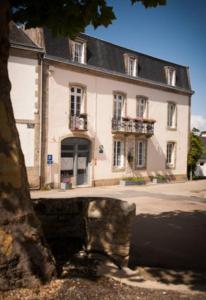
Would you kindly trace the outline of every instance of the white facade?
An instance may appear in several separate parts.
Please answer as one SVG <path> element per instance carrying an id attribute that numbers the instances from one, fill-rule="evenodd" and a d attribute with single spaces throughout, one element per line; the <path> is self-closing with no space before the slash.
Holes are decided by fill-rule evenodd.
<path id="1" fill-rule="evenodd" d="M 189 96 L 150 87 L 145 87 L 141 86 L 137 83 L 129 83 L 124 80 L 116 80 L 105 76 L 82 73 L 81 72 L 69 70 L 69 68 L 50 66 L 49 76 L 48 109 L 48 154 L 52 154 L 54 163 L 52 167 L 48 165 L 47 174 L 47 183 L 51 180 L 55 187 L 60 185 L 61 159 L 61 142 L 64 138 L 71 137 L 83 137 L 91 141 L 90 157 L 91 157 L 88 168 L 88 185 L 114 182 L 122 177 L 134 175 L 145 177 L 160 174 L 186 177 L 189 123 Z M 123 109 L 127 116 L 134 119 L 136 116 L 136 100 L 139 95 L 145 96 L 148 100 L 148 119 L 153 119 L 156 121 L 154 125 L 154 135 L 150 137 L 142 135 L 116 133 L 112 132 L 113 102 L 115 93 L 119 93 L 123 94 L 126 102 Z M 73 131 L 69 130 L 70 107 L 70 86 L 79 86 L 84 88 L 85 94 L 84 112 L 87 113 L 88 130 L 83 132 L 79 130 Z M 134 169 L 129 166 L 128 159 L 128 151 L 134 151 L 135 145 L 135 140 L 144 139 L 147 145 L 146 154 L 146 166 L 142 169 Z M 113 167 L 113 143 L 115 138 L 121 139 L 124 143 L 124 167 L 117 170 Z M 168 103 L 172 103 L 176 104 L 176 127 L 171 129 L 167 128 L 168 108 Z M 174 165 L 171 169 L 166 167 L 167 143 L 170 141 L 174 142 L 175 146 L 174 161 Z M 103 146 L 103 153 L 99 153 L 99 149 Z"/>

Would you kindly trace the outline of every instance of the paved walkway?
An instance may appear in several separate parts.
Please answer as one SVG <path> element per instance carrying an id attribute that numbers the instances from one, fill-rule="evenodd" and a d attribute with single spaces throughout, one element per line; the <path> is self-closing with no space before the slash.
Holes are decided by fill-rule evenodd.
<path id="1" fill-rule="evenodd" d="M 82 188 L 65 191 L 54 190 L 45 192 L 41 191 L 31 192 L 32 198 L 49 197 L 55 198 L 59 197 L 68 198 L 72 197 L 103 196 L 121 199 L 136 204 L 136 215 L 132 227 L 132 232 L 130 258 L 130 264 L 136 271 L 126 268 L 119 272 L 114 265 L 106 269 L 107 274 L 127 283 L 144 287 L 151 286 L 158 288 L 197 291 L 206 290 L 206 218 L 206 180 L 192 182 L 125 187 L 117 186 L 90 188 Z"/>

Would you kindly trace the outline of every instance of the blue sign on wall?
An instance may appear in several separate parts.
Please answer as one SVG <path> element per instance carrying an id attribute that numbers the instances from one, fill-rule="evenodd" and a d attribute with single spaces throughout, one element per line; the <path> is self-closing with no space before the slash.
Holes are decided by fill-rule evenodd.
<path id="1" fill-rule="evenodd" d="M 48 154 L 47 157 L 47 164 L 53 164 L 53 155 L 52 154 Z"/>

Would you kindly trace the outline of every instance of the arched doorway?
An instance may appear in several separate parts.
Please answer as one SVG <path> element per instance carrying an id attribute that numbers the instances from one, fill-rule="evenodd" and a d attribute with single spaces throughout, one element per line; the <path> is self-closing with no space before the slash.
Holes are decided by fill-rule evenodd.
<path id="1" fill-rule="evenodd" d="M 74 184 L 75 185 L 79 186 L 88 184 L 88 166 L 90 154 L 90 141 L 86 139 L 82 138 L 76 138 L 71 137 L 73 138 L 65 138 L 61 143 L 61 182 L 66 182 L 70 180 L 73 180 Z"/>

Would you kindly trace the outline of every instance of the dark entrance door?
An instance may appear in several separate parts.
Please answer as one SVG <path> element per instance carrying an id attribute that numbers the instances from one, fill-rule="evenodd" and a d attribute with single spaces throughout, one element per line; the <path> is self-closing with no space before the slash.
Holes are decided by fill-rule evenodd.
<path id="1" fill-rule="evenodd" d="M 68 182 L 66 181 L 70 179 L 69 178 L 73 177 L 76 185 L 83 185 L 88 184 L 88 165 L 89 161 L 90 143 L 87 139 L 77 138 L 67 138 L 62 141 L 61 146 L 61 182 Z"/>

